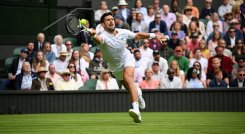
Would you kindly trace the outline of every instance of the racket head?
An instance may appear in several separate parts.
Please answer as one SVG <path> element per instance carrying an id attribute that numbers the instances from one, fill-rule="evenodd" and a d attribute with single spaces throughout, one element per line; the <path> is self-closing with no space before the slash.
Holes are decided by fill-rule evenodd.
<path id="1" fill-rule="evenodd" d="M 79 33 L 81 30 L 79 20 L 76 15 L 72 14 L 69 14 L 66 18 L 66 24 L 65 22 L 67 32 L 75 36 L 75 35 L 79 34 Z"/>

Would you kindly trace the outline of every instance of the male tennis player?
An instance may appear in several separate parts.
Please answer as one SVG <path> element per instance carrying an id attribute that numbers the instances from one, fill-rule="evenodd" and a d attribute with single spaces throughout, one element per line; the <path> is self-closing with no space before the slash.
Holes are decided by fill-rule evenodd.
<path id="1" fill-rule="evenodd" d="M 129 92 L 132 104 L 132 109 L 129 110 L 129 114 L 133 119 L 135 123 L 141 123 L 141 115 L 139 109 L 139 108 L 144 109 L 145 107 L 145 103 L 140 89 L 137 89 L 134 83 L 134 70 L 135 68 L 134 57 L 126 47 L 126 45 L 127 39 L 131 39 L 133 38 L 137 39 L 156 38 L 161 39 L 165 37 L 162 35 L 157 35 L 153 33 L 134 33 L 128 30 L 122 29 L 115 29 L 115 26 L 114 19 L 111 12 L 107 12 L 109 13 L 104 13 L 101 18 L 101 25 L 103 26 L 104 30 L 100 35 L 96 35 L 96 31 L 93 29 L 89 29 L 88 32 L 90 35 L 99 46 L 102 53 L 103 58 L 108 62 L 109 66 L 109 70 L 113 72 L 113 74 L 118 80 L 122 80 L 125 87 Z"/>

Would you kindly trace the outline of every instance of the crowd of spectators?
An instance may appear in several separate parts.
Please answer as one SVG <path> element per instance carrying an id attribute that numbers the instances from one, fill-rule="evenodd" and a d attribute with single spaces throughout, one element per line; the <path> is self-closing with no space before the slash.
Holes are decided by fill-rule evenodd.
<path id="1" fill-rule="evenodd" d="M 245 87 L 245 47 L 244 43 L 245 39 L 245 0 L 222 0 L 222 5 L 216 8 L 212 7 L 212 0 L 205 0 L 205 6 L 202 10 L 195 7 L 192 0 L 187 0 L 184 9 L 180 8 L 178 0 L 172 0 L 170 6 L 165 4 L 160 7 L 159 0 L 152 0 L 152 5 L 144 6 L 141 0 L 135 0 L 135 6 L 131 9 L 127 8 L 128 4 L 125 0 L 119 0 L 118 5 L 113 6 L 110 11 L 105 0 L 100 2 L 100 9 L 95 11 L 95 21 L 97 34 L 103 33 L 103 28 L 99 21 L 104 12 L 112 12 L 114 17 L 116 28 L 128 29 L 133 32 L 145 32 L 158 34 L 162 34 L 166 37 L 161 40 L 155 38 L 151 39 L 137 40 L 133 39 L 128 41 L 125 45 L 134 56 L 135 60 L 135 70 L 134 74 L 135 84 L 142 89 L 196 88 L 219 87 L 227 88 L 232 87 Z M 53 44 L 45 40 L 45 35 L 42 33 L 38 33 L 36 42 L 28 42 L 26 47 L 21 50 L 19 56 L 13 60 L 7 79 L 1 83 L 1 89 L 6 89 L 7 86 L 12 86 L 13 89 L 20 90 L 77 90 L 85 86 L 87 81 L 97 79 L 97 84 L 93 86 L 97 90 L 107 90 L 125 88 L 120 86 L 120 82 L 115 79 L 112 74 L 107 68 L 107 62 L 103 60 L 103 57 L 98 46 L 93 41 L 86 32 L 82 31 L 76 36 L 78 44 L 72 44 L 72 41 L 68 40 L 64 42 L 61 34 L 54 37 Z M 80 50 L 73 50 L 72 47 L 80 45 Z M 90 52 L 89 49 L 97 47 L 94 53 Z M 90 27 L 88 20 L 86 27 Z"/>

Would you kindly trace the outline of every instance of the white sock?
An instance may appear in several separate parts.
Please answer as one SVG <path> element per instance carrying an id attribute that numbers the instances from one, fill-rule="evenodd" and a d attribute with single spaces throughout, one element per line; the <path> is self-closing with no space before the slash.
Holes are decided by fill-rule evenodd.
<path id="1" fill-rule="evenodd" d="M 136 110 L 134 111 L 139 112 L 139 103 L 137 102 L 133 102 L 132 104 L 133 110 Z"/>

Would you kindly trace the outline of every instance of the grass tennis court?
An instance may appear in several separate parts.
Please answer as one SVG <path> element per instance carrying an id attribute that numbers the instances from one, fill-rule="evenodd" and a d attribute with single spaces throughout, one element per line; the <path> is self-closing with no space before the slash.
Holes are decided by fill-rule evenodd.
<path id="1" fill-rule="evenodd" d="M 146 112 L 142 113 L 143 118 L 143 122 L 140 124 L 135 124 L 126 112 L 124 113 L 95 113 L 89 114 L 85 113 L 77 114 L 37 114 L 15 115 L 0 115 L 0 133 L 3 134 L 45 134 L 59 134 L 63 133 L 72 134 L 130 134 L 157 134 L 155 133 L 162 134 L 245 134 L 245 112 L 172 112 L 150 113 Z"/>

